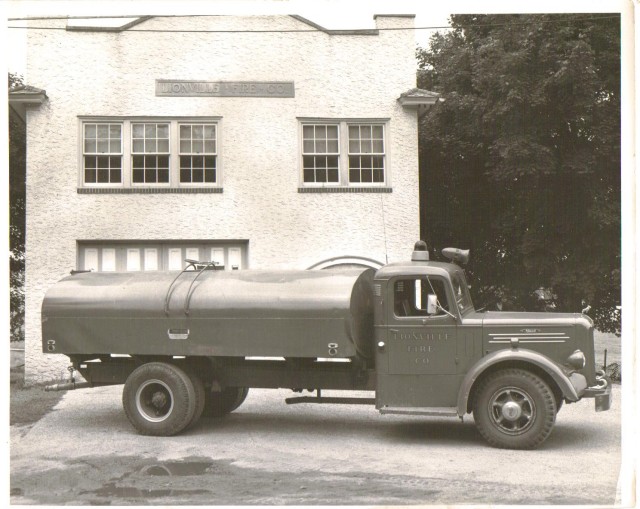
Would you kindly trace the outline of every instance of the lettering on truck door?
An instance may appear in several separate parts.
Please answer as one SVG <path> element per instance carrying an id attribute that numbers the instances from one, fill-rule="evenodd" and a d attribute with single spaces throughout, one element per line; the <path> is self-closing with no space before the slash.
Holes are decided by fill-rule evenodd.
<path id="1" fill-rule="evenodd" d="M 434 277 L 401 277 L 392 282 L 391 289 L 393 293 L 393 306 L 388 306 L 388 317 L 389 331 L 388 338 L 389 374 L 456 374 L 456 349 L 457 323 L 455 318 L 448 314 L 450 306 L 445 279 Z M 427 310 L 428 294 L 435 294 L 438 298 L 439 307 L 435 314 L 429 314 Z"/>

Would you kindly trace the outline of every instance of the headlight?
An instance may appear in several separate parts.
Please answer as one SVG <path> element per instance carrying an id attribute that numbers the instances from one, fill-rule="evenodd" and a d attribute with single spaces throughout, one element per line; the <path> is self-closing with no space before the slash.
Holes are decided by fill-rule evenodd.
<path id="1" fill-rule="evenodd" d="M 584 368 L 586 364 L 585 356 L 583 352 L 579 350 L 575 350 L 567 359 L 566 363 L 571 367 L 577 370 Z"/>

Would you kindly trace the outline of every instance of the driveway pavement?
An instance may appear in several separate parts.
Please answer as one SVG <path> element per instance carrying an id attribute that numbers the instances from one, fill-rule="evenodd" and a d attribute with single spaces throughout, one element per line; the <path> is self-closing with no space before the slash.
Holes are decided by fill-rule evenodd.
<path id="1" fill-rule="evenodd" d="M 562 407 L 553 433 L 541 449 L 534 451 L 495 450 L 485 444 L 468 416 L 465 420 L 382 415 L 370 406 L 312 405 L 286 405 L 283 400 L 291 391 L 252 390 L 244 405 L 224 420 L 202 419 L 195 427 L 177 437 L 157 438 L 137 435 L 125 417 L 121 404 L 121 386 L 69 391 L 53 411 L 33 426 L 11 428 L 11 500 L 12 504 L 192 505 L 315 504 L 370 505 L 393 504 L 574 504 L 613 505 L 616 501 L 621 459 L 620 406 L 620 386 L 614 386 L 612 410 L 595 414 L 592 399 Z"/>

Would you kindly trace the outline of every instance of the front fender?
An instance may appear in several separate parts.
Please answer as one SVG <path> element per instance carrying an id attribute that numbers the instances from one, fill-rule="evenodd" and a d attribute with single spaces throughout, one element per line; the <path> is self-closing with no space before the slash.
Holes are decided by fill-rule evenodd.
<path id="1" fill-rule="evenodd" d="M 561 390 L 564 397 L 571 401 L 578 401 L 580 396 L 572 380 L 577 377 L 585 378 L 578 374 L 573 374 L 570 379 L 563 371 L 561 367 L 547 357 L 537 352 L 531 350 L 517 348 L 519 349 L 506 349 L 493 352 L 478 360 L 470 369 L 463 380 L 458 394 L 457 405 L 457 413 L 461 416 L 467 413 L 467 406 L 470 393 L 473 386 L 477 379 L 489 368 L 503 362 L 518 362 L 531 364 L 541 369 L 549 375 Z M 581 391 L 586 387 L 586 383 L 573 380 Z"/>

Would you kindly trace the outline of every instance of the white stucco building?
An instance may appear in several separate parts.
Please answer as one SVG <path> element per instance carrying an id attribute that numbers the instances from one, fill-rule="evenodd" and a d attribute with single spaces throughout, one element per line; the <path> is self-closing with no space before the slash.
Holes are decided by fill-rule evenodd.
<path id="1" fill-rule="evenodd" d="M 29 22 L 27 81 L 31 87 L 9 98 L 27 112 L 26 379 L 51 379 L 66 371 L 66 358 L 41 354 L 40 307 L 46 290 L 73 269 L 112 270 L 182 269 L 185 258 L 217 261 L 228 270 L 254 268 L 323 268 L 332 264 L 357 263 L 374 266 L 407 257 L 419 235 L 417 115 L 420 109 L 436 102 L 438 96 L 415 89 L 416 69 L 413 15 L 377 15 L 374 30 L 329 31 L 297 16 L 214 16 L 138 18 L 120 26 L 98 29 L 51 19 Z"/>

